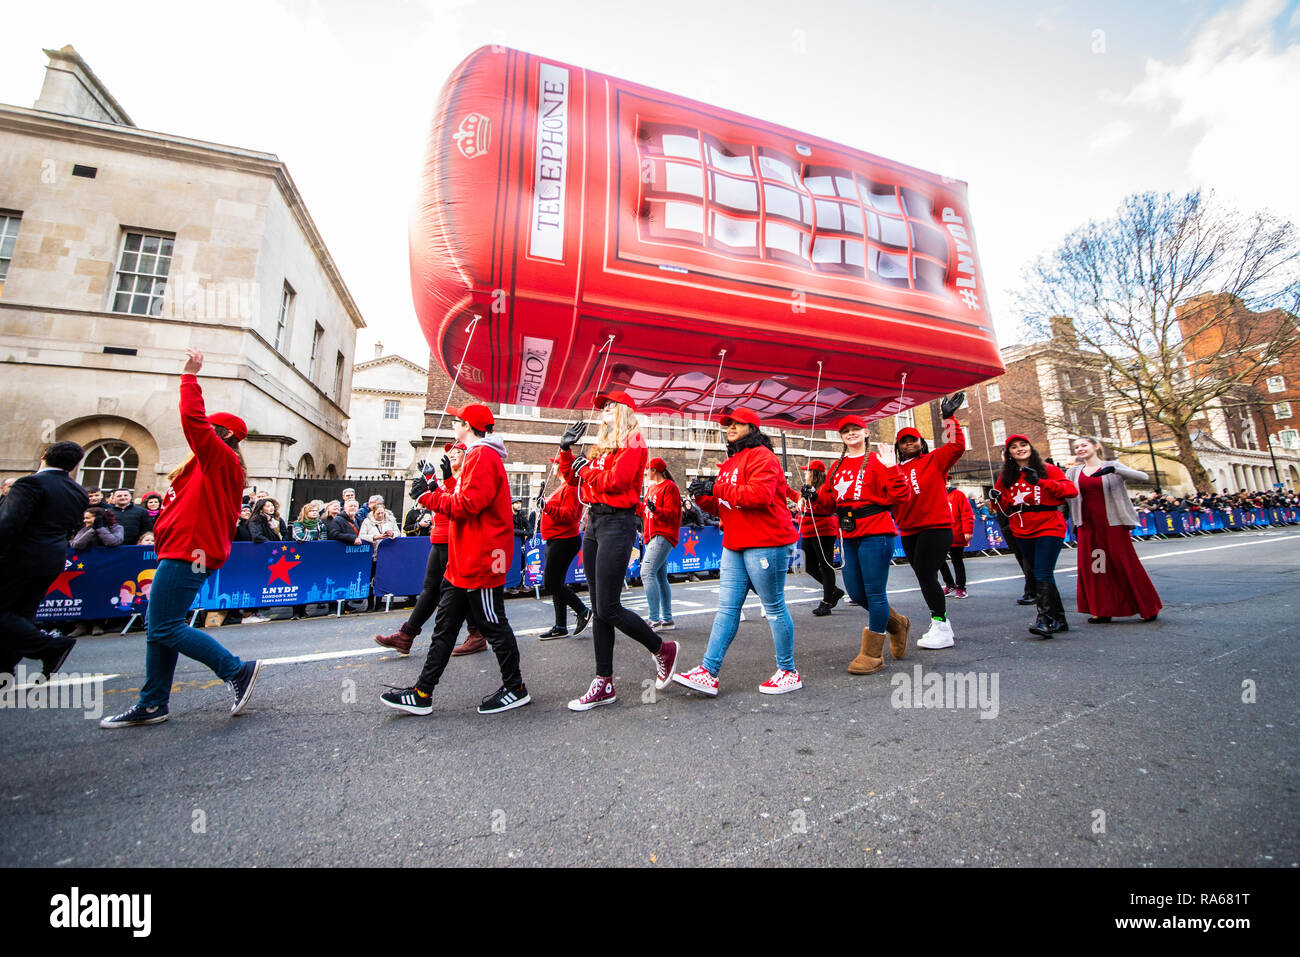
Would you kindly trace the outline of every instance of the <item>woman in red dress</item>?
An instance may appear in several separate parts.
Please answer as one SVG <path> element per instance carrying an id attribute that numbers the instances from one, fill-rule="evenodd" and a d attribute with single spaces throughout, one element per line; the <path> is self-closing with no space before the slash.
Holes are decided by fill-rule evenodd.
<path id="1" fill-rule="evenodd" d="M 1162 607 L 1160 599 L 1133 546 L 1130 529 L 1140 523 L 1129 496 L 1125 480 L 1146 481 L 1148 474 L 1113 461 L 1102 461 L 1100 444 L 1095 439 L 1080 437 L 1072 444 L 1077 463 L 1066 475 L 1079 489 L 1079 496 L 1068 501 L 1078 539 L 1078 573 L 1077 596 L 1078 610 L 1089 615 L 1089 623 L 1108 623 L 1112 618 L 1140 615 L 1144 621 L 1154 621 Z"/>

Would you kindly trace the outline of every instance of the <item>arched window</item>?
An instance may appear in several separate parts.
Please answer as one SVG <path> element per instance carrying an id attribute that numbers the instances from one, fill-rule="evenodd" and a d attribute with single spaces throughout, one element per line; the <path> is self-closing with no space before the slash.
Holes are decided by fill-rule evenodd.
<path id="1" fill-rule="evenodd" d="M 107 491 L 120 487 L 134 489 L 139 463 L 137 451 L 126 443 L 119 440 L 105 440 L 91 446 L 82 461 L 79 480 L 84 487 L 98 487 Z"/>

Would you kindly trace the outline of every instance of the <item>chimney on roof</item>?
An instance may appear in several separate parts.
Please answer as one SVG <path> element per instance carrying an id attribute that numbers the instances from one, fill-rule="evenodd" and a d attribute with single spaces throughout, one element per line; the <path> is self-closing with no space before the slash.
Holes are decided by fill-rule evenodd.
<path id="1" fill-rule="evenodd" d="M 101 122 L 134 127 L 134 122 L 72 46 L 66 45 L 58 50 L 43 49 L 49 59 L 41 93 L 33 108 L 37 110 Z"/>
<path id="2" fill-rule="evenodd" d="M 1078 349 L 1078 343 L 1077 336 L 1072 317 L 1058 315 L 1050 318 L 1050 327 L 1053 342 L 1059 346 L 1071 349 Z"/>
<path id="3" fill-rule="evenodd" d="M 376 341 L 374 351 L 374 358 L 377 359 L 381 358 L 383 354 L 383 346 L 382 341 Z"/>

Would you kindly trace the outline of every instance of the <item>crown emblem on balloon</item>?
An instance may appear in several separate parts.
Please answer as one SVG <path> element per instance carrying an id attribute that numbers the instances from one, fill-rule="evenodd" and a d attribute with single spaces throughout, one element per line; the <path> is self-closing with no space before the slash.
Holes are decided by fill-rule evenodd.
<path id="1" fill-rule="evenodd" d="M 473 111 L 464 117 L 452 138 L 461 154 L 470 160 L 486 153 L 490 145 L 491 129 L 491 122 L 488 117 Z"/>

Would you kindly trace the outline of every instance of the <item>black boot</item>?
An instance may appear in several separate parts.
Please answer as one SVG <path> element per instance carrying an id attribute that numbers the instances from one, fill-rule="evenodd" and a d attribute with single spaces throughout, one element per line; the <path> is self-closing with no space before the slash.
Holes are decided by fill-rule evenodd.
<path id="1" fill-rule="evenodd" d="M 1036 589 L 1037 618 L 1035 622 L 1029 629 L 1030 633 L 1043 638 L 1051 638 L 1054 632 L 1051 600 L 1048 582 L 1035 582 Z"/>
<path id="2" fill-rule="evenodd" d="M 1052 584 L 1049 589 L 1053 630 L 1056 633 L 1067 632 L 1069 628 L 1066 618 L 1061 597 L 1056 585 Z"/>
<path id="3" fill-rule="evenodd" d="M 1025 588 L 1021 598 L 1017 599 L 1017 604 L 1022 605 L 1036 604 L 1037 600 L 1037 594 L 1036 583 L 1031 574 L 1025 572 Z"/>

